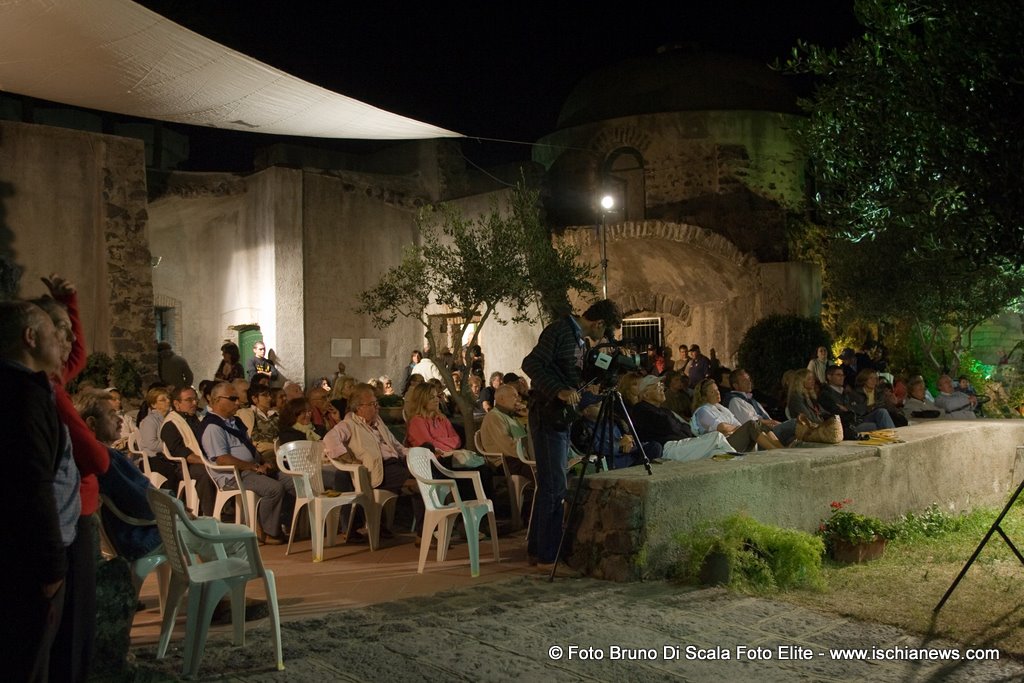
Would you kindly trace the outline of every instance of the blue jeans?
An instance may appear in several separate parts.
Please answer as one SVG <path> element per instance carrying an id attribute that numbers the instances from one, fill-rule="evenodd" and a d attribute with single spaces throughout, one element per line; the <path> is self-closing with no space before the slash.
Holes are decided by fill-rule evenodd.
<path id="1" fill-rule="evenodd" d="M 547 420 L 540 405 L 533 405 L 529 413 L 529 425 L 537 466 L 537 479 L 536 502 L 528 543 L 528 553 L 536 558 L 541 563 L 551 563 L 555 561 L 562 533 L 563 503 L 567 493 L 566 476 L 568 462 L 569 434 L 568 428 L 561 429 Z"/>
<path id="2" fill-rule="evenodd" d="M 855 428 L 859 432 L 864 432 L 873 431 L 877 429 L 893 429 L 895 425 L 887 410 L 883 408 L 878 408 L 865 416 L 863 421 Z"/>

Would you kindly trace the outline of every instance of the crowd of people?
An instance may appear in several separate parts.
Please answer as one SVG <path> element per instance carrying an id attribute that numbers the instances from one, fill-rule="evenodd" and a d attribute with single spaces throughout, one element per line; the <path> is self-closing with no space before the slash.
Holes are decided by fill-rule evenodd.
<path id="1" fill-rule="evenodd" d="M 151 484 L 139 469 L 161 474 L 163 488 L 175 496 L 188 479 L 196 486 L 196 515 L 211 517 L 218 489 L 236 487 L 235 473 L 259 496 L 258 525 L 263 543 L 286 543 L 294 502 L 293 480 L 277 470 L 276 447 L 295 440 L 324 441 L 324 484 L 339 491 L 352 490 L 351 477 L 329 463 L 357 463 L 367 468 L 371 485 L 398 495 L 415 491 L 406 462 L 409 447 L 428 447 L 446 468 L 478 471 L 487 497 L 494 497 L 494 478 L 507 472 L 535 482 L 536 509 L 528 547 L 531 560 L 546 572 L 555 562 L 570 451 L 601 455 L 609 468 L 628 467 L 659 460 L 690 460 L 793 445 L 809 427 L 837 418 L 847 436 L 908 423 L 907 419 L 973 419 L 978 402 L 966 384 L 943 374 L 933 397 L 920 377 L 884 377 L 871 359 L 846 350 L 835 365 L 822 346 L 805 367 L 786 373 L 784 399 L 766 407 L 755 395 L 749 370 L 722 368 L 713 349 L 705 357 L 698 345 L 680 345 L 678 363 L 669 348 L 650 346 L 636 370 L 623 373 L 616 384 L 622 404 L 607 399 L 596 383 L 581 390 L 587 343 L 599 341 L 622 320 L 617 305 L 607 300 L 550 324 L 521 365 L 532 382 L 515 373 L 485 372 L 485 356 L 476 345 L 457 358 L 443 351 L 436 362 L 417 350 L 410 355 L 399 390 L 387 375 L 361 382 L 348 375 L 342 362 L 333 378 L 316 378 L 307 389 L 282 377 L 261 339 L 243 368 L 237 343 L 225 341 L 215 377 L 194 386 L 190 365 L 165 342 L 158 345 L 158 381 L 149 386 L 137 415 L 126 414 L 119 391 L 82 384 L 73 398 L 64 389 L 85 367 L 85 346 L 74 286 L 56 274 L 43 280 L 49 294 L 33 301 L 0 301 L 0 372 L 5 388 L 0 409 L 12 451 L 24 457 L 24 466 L 4 480 L 3 505 L 7 516 L 32 520 L 11 530 L 4 546 L 26 560 L 4 566 L 10 589 L 4 598 L 3 634 L 12 648 L 17 679 L 83 680 L 89 669 L 96 615 L 97 517 L 101 493 L 134 517 L 152 518 L 144 494 Z M 106 529 L 120 552 L 130 559 L 155 551 L 160 541 L 153 530 L 114 525 Z M 464 383 L 474 408 L 473 426 L 460 422 L 456 403 Z M 397 435 L 380 414 L 384 403 L 401 407 L 402 428 Z M 484 458 L 465 438 L 478 426 Z M 362 541 L 358 525 L 346 530 L 349 541 Z M 536 469 L 519 457 L 532 452 Z"/>

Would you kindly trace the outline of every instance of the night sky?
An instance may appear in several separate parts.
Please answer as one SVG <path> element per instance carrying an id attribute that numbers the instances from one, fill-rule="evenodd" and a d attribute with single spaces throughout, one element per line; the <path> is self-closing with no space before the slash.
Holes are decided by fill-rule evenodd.
<path id="1" fill-rule="evenodd" d="M 381 108 L 472 136 L 531 142 L 553 130 L 564 98 L 583 77 L 596 69 L 632 57 L 653 54 L 659 46 L 672 43 L 695 44 L 704 49 L 735 53 L 769 61 L 786 56 L 798 38 L 830 46 L 839 46 L 858 33 L 851 0 L 752 2 L 725 0 L 713 2 L 618 3 L 613 11 L 597 9 L 597 3 L 477 3 L 466 8 L 442 4 L 330 2 L 323 0 L 142 0 L 141 4 L 205 36 L 301 78 Z M 249 170 L 252 150 L 273 141 L 267 136 L 179 127 L 192 138 L 191 168 L 207 170 Z M 466 156 L 485 164 L 529 158 L 529 146 L 468 141 L 463 145 Z M 299 144 L 353 145 L 300 139 Z"/>

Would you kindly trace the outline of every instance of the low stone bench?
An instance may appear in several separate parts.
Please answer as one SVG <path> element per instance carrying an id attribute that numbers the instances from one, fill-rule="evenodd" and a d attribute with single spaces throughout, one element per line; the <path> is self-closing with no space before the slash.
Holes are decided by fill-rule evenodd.
<path id="1" fill-rule="evenodd" d="M 638 467 L 586 475 L 578 509 L 571 528 L 575 533 L 571 563 L 593 577 L 622 581 L 665 577 L 679 554 L 673 536 L 705 520 L 720 519 L 741 511 L 764 523 L 812 532 L 829 512 L 830 501 L 852 498 L 855 511 L 891 520 L 908 511 L 921 511 L 935 502 L 948 511 L 967 510 L 980 505 L 1000 506 L 1023 475 L 1024 420 L 979 420 L 970 422 L 938 421 L 897 429 L 905 443 L 882 446 L 859 446 L 850 441 L 839 445 L 758 452 L 727 461 L 668 462 L 653 466 L 653 475 Z"/>

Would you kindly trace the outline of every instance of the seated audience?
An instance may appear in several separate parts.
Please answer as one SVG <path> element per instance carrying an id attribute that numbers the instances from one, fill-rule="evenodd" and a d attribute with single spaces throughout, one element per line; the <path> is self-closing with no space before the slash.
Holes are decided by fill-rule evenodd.
<path id="1" fill-rule="evenodd" d="M 631 371 L 622 374 L 617 385 L 616 390 L 618 391 L 627 407 L 634 406 L 639 400 L 638 385 L 642 377 L 639 372 Z"/>
<path id="2" fill-rule="evenodd" d="M 495 395 L 497 388 L 502 385 L 502 372 L 494 372 L 489 376 L 488 386 L 481 388 L 481 404 L 485 412 L 489 412 L 495 405 Z"/>
<path id="3" fill-rule="evenodd" d="M 485 416 L 481 425 L 481 441 L 484 449 L 489 453 L 501 453 L 505 459 L 510 473 L 533 479 L 532 468 L 518 459 L 516 442 L 522 441 L 522 448 L 527 448 L 527 430 L 517 418 L 517 414 L 522 410 L 523 406 L 517 390 L 512 386 L 500 385 L 495 393 L 495 404 L 493 409 Z M 502 464 L 489 459 L 491 466 L 497 471 L 502 469 Z"/>
<path id="4" fill-rule="evenodd" d="M 977 417 L 974 411 L 978 402 L 976 396 L 969 395 L 954 388 L 952 378 L 944 373 L 938 380 L 939 395 L 935 397 L 934 403 L 944 414 L 945 418 L 961 420 L 971 420 Z"/>
<path id="5" fill-rule="evenodd" d="M 200 421 L 196 416 L 198 401 L 196 391 L 190 387 L 175 389 L 172 399 L 173 410 L 168 413 L 160 428 L 160 439 L 171 456 L 185 458 L 188 464 L 189 475 L 194 480 L 199 501 L 200 510 L 193 510 L 193 514 L 213 515 L 216 497 L 216 488 L 207 472 L 199 443 Z"/>
<path id="6" fill-rule="evenodd" d="M 728 408 L 740 424 L 754 420 L 760 420 L 763 426 L 767 426 L 782 444 L 789 445 L 795 440 L 797 420 L 792 418 L 782 422 L 773 419 L 757 399 L 753 398 L 753 384 L 751 376 L 746 370 L 740 368 L 730 372 L 730 384 L 732 389 L 727 396 L 729 401 Z"/>
<path id="7" fill-rule="evenodd" d="M 341 416 L 335 406 L 329 402 L 328 397 L 329 392 L 315 385 L 308 393 L 308 402 L 311 412 L 312 425 L 318 436 L 322 437 L 341 420 Z"/>
<path id="8" fill-rule="evenodd" d="M 252 420 L 252 427 L 248 429 L 252 441 L 261 455 L 264 462 L 274 458 L 274 441 L 278 438 L 280 427 L 278 411 L 274 408 L 273 399 L 275 391 L 281 392 L 258 384 L 250 390 L 250 399 L 251 405 L 248 410 Z"/>
<path id="9" fill-rule="evenodd" d="M 465 460 L 461 452 L 462 440 L 447 417 L 443 415 L 440 409 L 440 395 L 431 383 L 425 383 L 413 389 L 405 402 L 409 419 L 407 426 L 406 445 L 410 447 L 425 447 L 432 450 L 441 464 L 448 469 L 474 470 L 480 473 L 483 486 L 488 498 L 493 498 L 493 475 L 491 470 L 486 464 L 479 466 L 467 466 L 463 464 Z M 460 480 L 460 492 L 463 496 L 471 499 L 475 497 L 470 481 Z"/>
<path id="10" fill-rule="evenodd" d="M 913 419 L 935 419 L 945 416 L 942 410 L 926 396 L 925 382 L 922 377 L 918 376 L 909 381 L 907 388 L 908 395 L 904 403 L 904 414 Z"/>
<path id="11" fill-rule="evenodd" d="M 582 417 L 572 424 L 570 432 L 571 443 L 576 450 L 585 455 L 596 454 L 604 458 L 606 469 L 618 469 L 643 464 L 644 453 L 650 461 L 661 458 L 662 446 L 658 441 L 650 441 L 643 443 L 643 451 L 638 447 L 632 435 L 628 433 L 628 425 L 619 417 L 613 414 L 610 421 L 600 416 L 602 396 L 591 392 L 583 392 L 577 408 Z M 601 424 L 597 423 L 601 417 Z"/>
<path id="12" fill-rule="evenodd" d="M 474 404 L 474 415 L 481 416 L 487 412 L 484 407 L 482 391 L 483 379 L 477 375 L 471 374 L 468 379 L 471 397 Z"/>
<path id="13" fill-rule="evenodd" d="M 120 450 L 126 450 L 128 438 L 133 430 L 137 429 L 134 422 L 134 418 L 126 414 L 123 408 L 122 399 L 120 391 L 113 387 L 108 387 L 107 391 L 111 396 L 116 411 L 121 419 L 120 435 L 114 444 L 114 447 Z"/>
<path id="14" fill-rule="evenodd" d="M 245 373 L 240 361 L 240 349 L 235 343 L 228 341 L 221 346 L 222 360 L 215 374 L 215 380 L 232 382 L 237 379 L 245 379 Z"/>
<path id="15" fill-rule="evenodd" d="M 695 436 L 686 422 L 678 415 L 664 407 L 665 395 L 664 386 L 656 376 L 648 375 L 640 380 L 637 387 L 638 400 L 631 410 L 631 415 L 637 434 L 644 442 L 653 441 L 662 445 L 662 458 L 682 461 L 699 459 L 722 453 L 736 452 L 721 433 L 715 432 L 707 435 Z"/>
<path id="16" fill-rule="evenodd" d="M 167 460 L 163 452 L 163 444 L 160 435 L 164 420 L 171 409 L 171 400 L 167 388 L 151 388 L 146 395 L 146 404 L 150 409 L 139 425 L 139 433 L 138 438 L 139 446 L 148 460 L 150 468 L 164 476 L 167 481 L 160 486 L 177 496 L 179 484 L 183 481 L 180 466 L 177 462 Z"/>
<path id="17" fill-rule="evenodd" d="M 312 422 L 312 410 L 308 401 L 304 398 L 297 398 L 287 401 L 280 415 L 278 438 L 279 445 L 299 440 L 320 441 L 321 437 Z"/>
<path id="18" fill-rule="evenodd" d="M 816 351 L 816 356 L 808 362 L 807 369 L 811 371 L 819 384 L 823 386 L 826 381 L 825 373 L 828 366 L 828 349 L 824 346 L 819 346 Z"/>
<path id="19" fill-rule="evenodd" d="M 372 388 L 367 384 L 358 384 L 353 390 L 349 404 L 349 411 L 341 422 L 329 431 L 325 438 L 325 454 L 328 458 L 342 462 L 361 464 L 369 471 L 371 486 L 399 494 L 411 476 L 405 464 L 406 448 L 398 441 L 379 417 L 379 405 Z"/>
<path id="20" fill-rule="evenodd" d="M 890 404 L 894 402 L 894 397 L 887 402 L 885 391 L 882 389 L 877 371 L 866 367 L 859 372 L 855 381 L 855 387 L 850 393 L 851 404 L 855 413 L 859 415 L 867 415 L 878 409 L 884 409 L 889 415 L 895 426 L 906 426 L 906 420 L 900 412 L 890 409 Z"/>
<path id="21" fill-rule="evenodd" d="M 294 500 L 294 484 L 288 476 L 278 480 L 278 474 L 260 461 L 260 456 L 241 423 L 234 417 L 238 407 L 238 397 L 230 383 L 220 382 L 215 385 L 211 392 L 210 410 L 203 421 L 203 429 L 200 441 L 204 455 L 210 463 L 223 466 L 232 465 L 237 467 L 247 488 L 261 497 L 257 510 L 265 542 L 274 545 L 284 543 L 286 534 L 281 523 L 290 524 L 291 505 Z M 233 474 L 225 472 L 211 473 L 220 487 L 228 487 L 236 485 Z"/>
<path id="22" fill-rule="evenodd" d="M 705 379 L 700 382 L 695 389 L 694 409 L 690 425 L 695 434 L 721 433 L 736 450 L 742 452 L 752 451 L 756 445 L 766 450 L 780 448 L 782 444 L 771 430 L 759 420 L 752 420 L 742 423 L 726 408 L 720 404 L 721 395 L 715 380 Z"/>
<path id="23" fill-rule="evenodd" d="M 816 376 L 811 369 L 801 369 L 793 373 L 790 379 L 787 403 L 787 413 L 790 418 L 799 420 L 800 416 L 805 417 L 810 424 L 815 425 L 820 424 L 826 416 L 817 399 L 817 391 L 818 385 Z"/>
<path id="24" fill-rule="evenodd" d="M 664 381 L 665 387 L 665 401 L 664 406 L 678 415 L 687 419 L 691 416 L 692 394 L 689 390 L 687 374 L 674 370 L 667 373 Z"/>
<path id="25" fill-rule="evenodd" d="M 844 433 L 848 433 L 852 430 L 857 433 L 872 431 L 879 429 L 891 429 L 895 426 L 887 410 L 879 407 L 874 409 L 867 413 L 860 414 L 856 411 L 850 393 L 846 392 L 844 368 L 832 364 L 826 371 L 826 385 L 823 389 L 819 399 L 821 407 L 830 414 L 838 416 L 844 425 Z"/>

